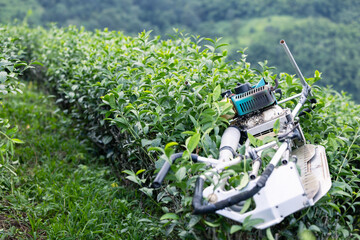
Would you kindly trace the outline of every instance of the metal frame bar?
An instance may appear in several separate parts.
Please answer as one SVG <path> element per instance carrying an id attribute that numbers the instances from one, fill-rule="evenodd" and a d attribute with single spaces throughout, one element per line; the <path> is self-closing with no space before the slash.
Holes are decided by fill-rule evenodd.
<path id="1" fill-rule="evenodd" d="M 298 93 L 300 94 L 297 94 L 288 98 L 285 99 L 278 102 L 278 104 L 281 104 L 294 99 L 300 97 L 301 97 L 302 93 Z"/>

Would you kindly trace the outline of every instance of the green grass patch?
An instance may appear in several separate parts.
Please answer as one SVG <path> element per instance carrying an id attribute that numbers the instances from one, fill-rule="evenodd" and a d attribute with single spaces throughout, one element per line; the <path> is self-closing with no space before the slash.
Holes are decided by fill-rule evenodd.
<path id="1" fill-rule="evenodd" d="M 156 211 L 149 199 L 145 200 L 139 191 L 131 191 L 120 185 L 125 184 L 116 179 L 110 168 L 102 163 L 98 163 L 97 158 L 90 154 L 93 145 L 79 137 L 77 132 L 72 129 L 72 122 L 54 105 L 52 96 L 47 96 L 37 91 L 31 83 L 26 85 L 23 95 L 12 96 L 3 99 L 4 108 L 0 116 L 7 116 L 19 129 L 17 137 L 26 143 L 16 145 L 16 155 L 13 164 L 16 170 L 16 175 L 2 172 L 0 182 L 0 239 L 134 239 L 149 239 L 160 238 L 163 233 L 158 219 L 154 217 Z"/>

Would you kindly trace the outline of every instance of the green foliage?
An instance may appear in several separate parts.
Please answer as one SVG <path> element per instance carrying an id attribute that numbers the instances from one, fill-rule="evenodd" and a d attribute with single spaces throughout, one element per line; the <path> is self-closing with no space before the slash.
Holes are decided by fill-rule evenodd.
<path id="1" fill-rule="evenodd" d="M 311 76 L 315 68 L 324 73 L 324 81 L 318 84 L 323 86 L 332 85 L 336 90 L 349 92 L 358 103 L 360 101 L 359 92 L 360 87 L 358 81 L 359 73 L 357 63 L 360 59 L 358 42 L 359 34 L 360 5 L 358 0 L 320 0 L 316 1 L 306 0 L 275 0 L 271 1 L 253 0 L 229 0 L 225 2 L 220 0 L 154 0 L 150 2 L 146 0 L 124 0 L 120 1 L 110 0 L 105 1 L 95 0 L 90 1 L 80 0 L 73 1 L 21 0 L 8 1 L 0 0 L 0 23 L 8 23 L 15 19 L 24 20 L 33 26 L 39 25 L 48 26 L 52 21 L 63 27 L 71 25 L 84 26 L 89 30 L 100 29 L 121 30 L 133 36 L 144 30 L 154 30 L 155 34 L 167 35 L 172 33 L 173 28 L 181 29 L 196 35 L 208 36 L 213 38 L 221 36 L 230 44 L 229 55 L 233 60 L 239 58 L 236 52 L 242 48 L 248 48 L 249 57 L 247 61 L 255 65 L 260 61 L 267 59 L 270 65 L 278 67 L 279 72 L 294 72 L 281 49 L 275 47 L 281 38 L 285 38 L 291 47 L 298 62 L 305 76 Z"/>
<path id="2" fill-rule="evenodd" d="M 23 52 L 23 48 L 18 37 L 8 36 L 7 28 L 0 28 L 0 106 L 3 111 L 6 110 L 3 104 L 3 97 L 9 94 L 15 94 L 22 93 L 20 88 L 22 84 L 18 80 L 19 75 L 29 67 L 26 63 L 19 60 L 22 56 Z M 4 115 L 0 117 L 0 177 L 7 177 L 11 178 L 16 175 L 15 170 L 16 161 L 13 161 L 14 151 L 14 145 L 23 143 L 24 142 L 16 138 L 17 127 L 12 124 L 8 119 L 8 116 Z"/>
<path id="3" fill-rule="evenodd" d="M 221 43 L 217 40 L 192 37 L 178 33 L 169 40 L 162 40 L 158 37 L 150 37 L 150 32 L 143 32 L 137 37 L 128 37 L 119 32 L 99 31 L 93 33 L 73 27 L 64 29 L 54 27 L 47 31 L 41 28 L 14 27 L 7 32 L 16 37 L 21 32 L 29 60 L 37 59 L 45 65 L 36 72 L 42 71 L 42 84 L 47 86 L 55 92 L 57 100 L 76 121 L 73 125 L 84 132 L 102 149 L 109 160 L 127 175 L 127 179 L 138 184 L 146 195 L 156 197 L 155 205 L 161 207 L 163 216 L 159 219 L 166 228 L 166 234 L 174 234 L 183 239 L 200 238 L 263 238 L 265 233 L 251 228 L 256 222 L 248 218 L 241 226 L 216 215 L 196 216 L 191 214 L 191 203 L 196 176 L 204 170 L 204 164 L 192 164 L 188 156 L 193 151 L 202 155 L 217 158 L 221 135 L 228 122 L 220 116 L 231 113 L 233 107 L 228 103 L 219 101 L 219 91 L 234 87 L 237 82 L 256 82 L 263 77 L 270 82 L 278 76 L 285 97 L 301 91 L 300 81 L 288 74 L 274 75 L 264 61 L 261 70 L 252 70 L 244 55 L 233 64 L 226 62 L 226 51 L 220 51 Z M 334 238 L 359 237 L 359 219 L 357 213 L 359 190 L 358 176 L 360 169 L 358 156 L 359 134 L 358 106 L 346 95 L 334 92 L 329 89 L 314 86 L 313 91 L 319 102 L 316 110 L 300 119 L 307 140 L 326 146 L 333 183 L 330 193 L 314 206 L 292 215 L 266 232 L 268 236 L 275 234 L 281 237 L 292 238 L 300 237 Z M 149 189 L 149 175 L 176 151 L 184 151 L 183 157 L 172 165 L 164 187 L 159 192 Z M 312 85 L 321 78 L 317 70 L 312 78 L 307 81 Z M 240 172 L 232 180 L 246 182 L 246 176 Z M 224 174 L 234 174 L 234 169 L 228 169 Z M 245 160 L 241 170 L 249 169 Z M 293 107 L 296 102 L 290 101 L 287 106 Z"/>
<path id="4" fill-rule="evenodd" d="M 266 17 L 278 15 L 281 16 L 293 16 L 299 18 L 304 18 L 314 16 L 327 18 L 333 22 L 348 23 L 358 22 L 359 16 L 358 10 L 360 4 L 355 0 L 345 0 L 341 2 L 333 0 L 329 1 L 321 0 L 315 2 L 310 0 L 300 0 L 296 1 L 286 0 L 275 0 L 270 2 L 258 0 L 245 0 L 241 1 L 229 0 L 225 2 L 220 0 L 198 0 L 194 1 L 188 0 L 171 1 L 167 0 L 155 0 L 151 2 L 144 0 L 130 0 L 116 1 L 112 0 L 104 1 L 97 0 L 91 1 L 80 0 L 72 1 L 58 1 L 36 0 L 27 1 L 21 0 L 17 0 L 10 3 L 3 0 L 1 0 L 1 16 L 0 21 L 4 23 L 10 21 L 15 18 L 22 20 L 31 8 L 32 14 L 27 19 L 36 24 L 42 24 L 52 22 L 57 22 L 62 26 L 67 26 L 70 24 L 83 25 L 90 29 L 109 27 L 110 29 L 115 30 L 121 29 L 134 34 L 141 31 L 145 28 L 157 29 L 162 33 L 168 32 L 174 27 L 185 27 L 199 33 L 203 33 L 201 28 L 206 24 L 210 24 L 222 21 L 232 21 L 235 19 L 240 19 L 245 20 L 253 18 Z"/>
<path id="5" fill-rule="evenodd" d="M 85 139 L 79 139 L 72 127 L 72 121 L 67 117 L 55 106 L 54 96 L 41 94 L 32 83 L 28 83 L 22 95 L 12 96 L 5 99 L 5 110 L 1 112 L 0 116 L 11 116 L 10 120 L 19 126 L 18 134 L 25 143 L 16 147 L 14 158 L 20 165 L 14 170 L 16 175 L 11 178 L 4 176 L 0 176 L 0 202 L 2 227 L 0 234 L 0 239 L 147 239 L 162 238 L 163 232 L 158 220 L 154 217 L 156 213 L 151 201 L 146 199 L 137 191 L 129 190 L 124 187 L 125 183 L 115 178 L 109 166 L 105 166 L 100 159 L 94 157 L 91 143 Z"/>
<path id="6" fill-rule="evenodd" d="M 357 213 L 358 209 L 359 193 L 359 170 L 360 166 L 359 143 L 359 129 L 360 119 L 358 118 L 359 112 L 359 107 L 351 101 L 349 97 L 344 94 L 340 94 L 328 88 L 325 92 L 324 89 L 316 88 L 314 91 L 320 100 L 315 113 L 311 114 L 308 119 L 304 119 L 303 126 L 306 126 L 306 130 L 305 137 L 312 142 L 317 142 L 326 147 L 326 151 L 328 156 L 330 171 L 332 174 L 333 186 L 328 196 L 323 198 L 321 202 L 318 206 L 326 215 L 334 217 L 332 221 L 337 227 L 336 237 L 342 238 L 351 236 L 352 231 L 359 232 L 359 228 L 360 220 Z M 312 223 L 321 229 L 313 227 L 313 231 L 317 233 L 321 231 L 335 231 L 329 229 L 333 226 L 320 226 L 319 221 L 323 219 L 315 209 L 310 209 L 303 220 L 304 222 L 308 219 L 317 220 Z M 355 236 L 359 239 L 359 234 Z M 326 200 L 329 201 L 326 205 Z"/>
<path id="7" fill-rule="evenodd" d="M 220 89 L 229 87 L 239 81 L 244 81 L 244 76 L 249 80 L 257 81 L 261 76 L 256 76 L 254 71 L 248 68 L 245 62 L 231 70 L 225 68 L 226 64 L 223 54 L 210 51 L 219 48 L 220 44 L 212 40 L 206 49 L 198 45 L 204 39 L 179 36 L 172 40 L 160 41 L 159 37 L 150 38 L 149 33 L 143 32 L 136 38 L 126 37 L 120 33 L 108 31 L 92 33 L 72 27 L 66 29 L 54 28 L 48 32 L 39 29 L 27 35 L 31 43 L 29 47 L 36 46 L 28 51 L 47 67 L 47 84 L 56 90 L 58 97 L 57 102 L 70 109 L 66 110 L 77 120 L 80 128 L 85 127 L 88 134 L 97 144 L 103 148 L 109 158 L 113 156 L 123 166 L 147 167 L 154 162 L 153 154 L 148 153 L 147 148 L 163 146 L 168 142 L 183 142 L 188 139 L 186 146 L 191 153 L 197 145 L 215 144 L 220 139 L 213 139 L 209 137 L 212 131 L 218 132 L 220 127 L 226 125 L 226 120 L 219 116 L 230 112 L 232 107 L 229 103 L 218 102 Z M 189 82 L 192 87 L 186 87 L 185 82 Z M 204 134 L 201 140 L 199 134 Z M 223 79 L 220 84 L 219 79 Z"/>

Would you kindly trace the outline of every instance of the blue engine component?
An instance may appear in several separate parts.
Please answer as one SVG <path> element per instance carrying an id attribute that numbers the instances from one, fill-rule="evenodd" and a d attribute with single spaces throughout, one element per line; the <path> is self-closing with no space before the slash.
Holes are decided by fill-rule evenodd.
<path id="1" fill-rule="evenodd" d="M 275 96 L 270 85 L 262 78 L 257 84 L 251 87 L 247 84 L 240 85 L 235 89 L 236 95 L 231 95 L 231 99 L 236 109 L 238 115 L 241 116 L 245 115 L 254 111 L 262 109 L 269 106 L 277 103 Z"/>

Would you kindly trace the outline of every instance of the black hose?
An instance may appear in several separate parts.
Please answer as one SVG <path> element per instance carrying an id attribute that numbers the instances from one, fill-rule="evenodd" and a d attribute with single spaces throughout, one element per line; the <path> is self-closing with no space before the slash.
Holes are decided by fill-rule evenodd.
<path id="1" fill-rule="evenodd" d="M 198 176 L 195 186 L 195 191 L 192 204 L 194 208 L 193 214 L 203 214 L 214 213 L 218 210 L 228 207 L 252 197 L 262 189 L 265 185 L 269 177 L 274 169 L 274 164 L 269 164 L 266 168 L 254 187 L 247 191 L 241 192 L 235 195 L 221 201 L 211 204 L 203 205 L 202 200 L 203 196 L 202 195 L 204 183 L 204 179 Z"/>
<path id="2" fill-rule="evenodd" d="M 280 94 L 279 99 L 276 100 L 279 101 L 280 101 L 282 97 L 282 90 L 281 89 L 277 89 L 276 88 L 275 93 L 279 93 Z"/>
<path id="3" fill-rule="evenodd" d="M 184 152 L 179 152 L 181 153 L 176 153 L 171 155 L 170 158 L 170 164 L 167 160 L 161 168 L 156 177 L 154 181 L 151 185 L 152 188 L 157 188 L 161 187 L 162 182 L 166 176 L 170 168 L 172 163 L 177 159 L 182 157 L 183 153 Z M 191 158 L 193 162 L 197 162 L 198 156 L 197 154 L 191 154 Z"/>

